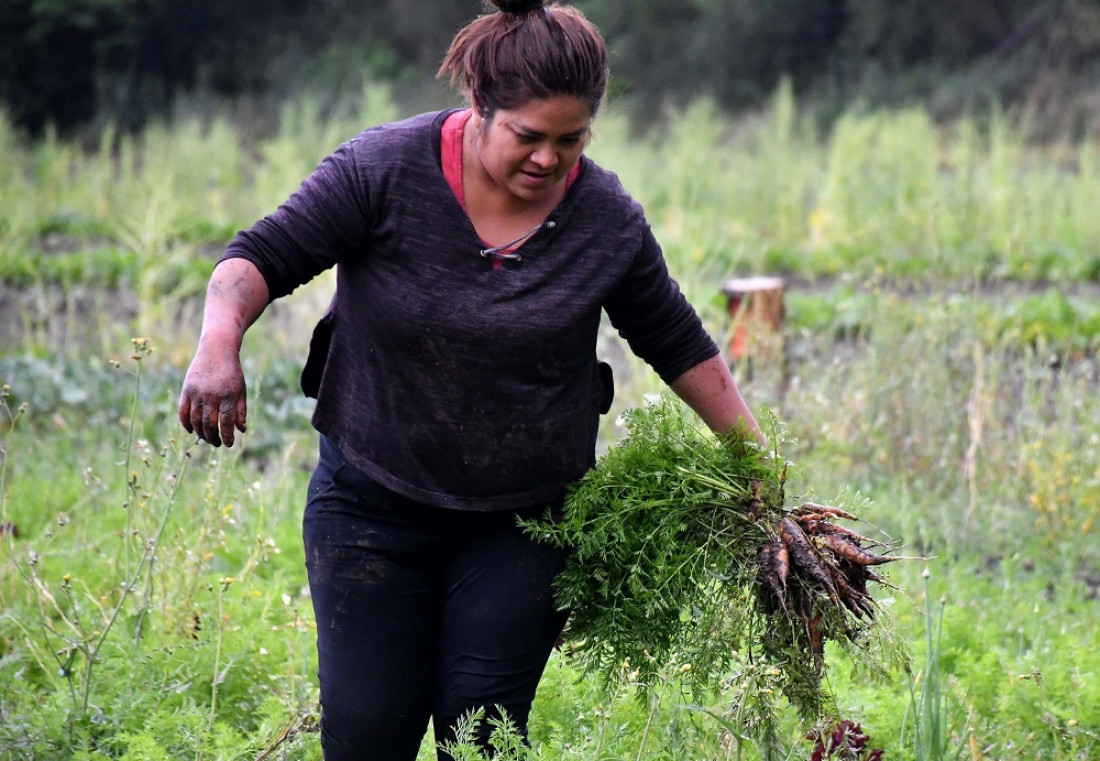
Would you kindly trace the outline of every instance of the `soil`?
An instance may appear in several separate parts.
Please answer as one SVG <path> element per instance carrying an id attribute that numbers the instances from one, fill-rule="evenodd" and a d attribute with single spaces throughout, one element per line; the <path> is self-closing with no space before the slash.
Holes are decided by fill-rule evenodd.
<path id="1" fill-rule="evenodd" d="M 127 325 L 138 316 L 138 300 L 132 292 L 124 289 L 102 289 L 91 285 L 79 286 L 64 291 L 47 287 L 15 288 L 0 283 L 0 352 L 20 348 L 29 337 L 36 343 L 48 346 L 68 346 L 89 340 L 100 334 L 105 324 Z"/>

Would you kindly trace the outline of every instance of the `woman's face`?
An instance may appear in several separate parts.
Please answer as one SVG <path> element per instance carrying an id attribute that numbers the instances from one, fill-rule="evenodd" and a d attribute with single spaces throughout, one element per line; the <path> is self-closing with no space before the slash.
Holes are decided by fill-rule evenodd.
<path id="1" fill-rule="evenodd" d="M 593 114 L 584 100 L 574 96 L 555 96 L 550 98 L 532 100 L 515 109 L 498 109 L 490 119 L 483 120 L 475 114 L 474 121 L 473 151 L 482 168 L 496 186 L 525 201 L 534 202 L 550 192 L 565 177 L 580 158 L 589 134 Z"/>

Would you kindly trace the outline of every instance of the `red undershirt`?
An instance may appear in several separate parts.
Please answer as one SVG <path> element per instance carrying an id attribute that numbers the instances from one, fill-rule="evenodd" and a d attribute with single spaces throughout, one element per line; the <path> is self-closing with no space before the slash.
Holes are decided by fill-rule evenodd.
<path id="1" fill-rule="evenodd" d="M 441 160 L 443 174 L 463 210 L 468 212 L 466 204 L 463 181 L 463 135 L 465 126 L 472 114 L 471 108 L 453 113 L 445 120 L 441 130 Z M 571 169 L 566 179 L 567 190 L 581 170 L 579 161 Z M 503 263 L 500 259 L 493 259 L 493 269 L 499 269 Z M 492 245 L 483 241 L 488 248 Z"/>

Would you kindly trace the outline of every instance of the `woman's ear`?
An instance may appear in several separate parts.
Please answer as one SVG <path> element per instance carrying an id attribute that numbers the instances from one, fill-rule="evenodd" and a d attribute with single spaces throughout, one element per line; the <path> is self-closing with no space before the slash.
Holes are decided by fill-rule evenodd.
<path id="1" fill-rule="evenodd" d="M 480 134 L 484 124 L 484 120 L 476 108 L 473 107 L 469 122 L 470 129 L 472 130 L 474 135 Z"/>
<path id="2" fill-rule="evenodd" d="M 482 121 L 491 121 L 491 115 L 485 107 L 479 102 L 471 91 L 468 95 L 468 100 L 475 115 Z"/>

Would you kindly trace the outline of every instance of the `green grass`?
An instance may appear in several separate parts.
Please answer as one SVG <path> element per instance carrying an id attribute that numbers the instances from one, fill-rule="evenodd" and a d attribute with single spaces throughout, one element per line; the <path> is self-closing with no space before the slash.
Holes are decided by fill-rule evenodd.
<path id="1" fill-rule="evenodd" d="M 1097 381 L 1100 169 L 1093 145 L 1031 146 L 1022 130 L 995 114 L 940 128 L 919 111 L 871 112 L 855 108 L 824 134 L 781 89 L 768 112 L 732 123 L 703 101 L 643 135 L 631 135 L 614 105 L 600 118 L 592 151 L 644 204 L 675 274 L 717 338 L 728 329 L 720 285 L 730 275 L 781 274 L 787 277 L 786 369 L 764 364 L 734 368 L 752 405 L 776 410 L 793 437 L 791 497 L 846 494 L 868 500 L 867 520 L 930 560 L 894 563 L 889 614 L 914 654 L 914 670 L 872 687 L 832 651 L 828 676 L 844 717 L 858 722 L 887 759 L 1089 758 L 1100 754 L 1100 658 L 1093 643 L 1100 623 L 1100 464 Z M 245 341 L 251 428 L 238 450 L 194 446 L 175 422 L 176 394 L 199 328 L 199 294 L 213 257 L 230 235 L 282 199 L 334 143 L 395 114 L 384 88 L 370 88 L 359 101 L 322 119 L 308 100 L 289 105 L 273 133 L 256 138 L 223 119 L 182 118 L 131 137 L 107 131 L 91 149 L 51 138 L 29 144 L 0 119 L 0 285 L 6 319 L 0 339 L 0 522 L 19 528 L 0 537 L 0 758 L 255 759 L 318 759 L 312 618 L 300 546 L 300 510 L 315 445 L 296 380 L 311 325 L 327 303 L 328 277 L 273 306 Z M 625 666 L 622 683 L 608 687 L 586 680 L 564 652 L 554 656 L 541 687 L 531 729 L 535 758 L 759 758 L 730 713 L 733 693 L 693 705 L 678 678 L 684 663 L 665 663 L 660 687 L 639 695 Z M 616 367 L 618 398 L 601 431 L 604 446 L 623 433 L 616 416 L 661 385 L 605 328 L 598 346 Z M 810 758 L 811 745 L 792 711 L 784 711 L 780 730 L 793 758 Z M 752 675 L 752 653 L 737 662 L 766 690 L 768 674 Z"/>

